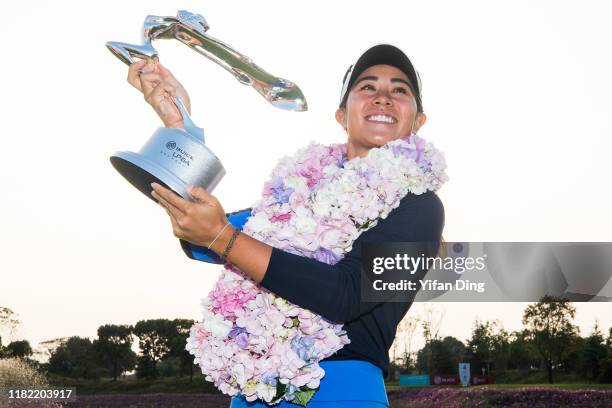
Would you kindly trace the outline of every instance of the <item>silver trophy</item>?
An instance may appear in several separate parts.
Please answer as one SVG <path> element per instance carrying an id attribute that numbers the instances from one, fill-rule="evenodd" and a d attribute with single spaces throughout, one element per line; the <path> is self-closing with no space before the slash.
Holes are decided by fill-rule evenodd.
<path id="1" fill-rule="evenodd" d="M 175 97 L 175 103 L 183 117 L 184 129 L 159 127 L 138 153 L 123 151 L 117 152 L 109 159 L 116 170 L 140 191 L 152 199 L 150 183 L 154 181 L 171 189 L 184 198 L 192 198 L 187 191 L 187 185 L 197 185 L 211 193 L 226 172 L 217 156 L 205 146 L 204 131 L 193 123 L 180 97 Z M 151 42 L 156 39 L 176 39 L 219 65 L 228 71 L 241 83 L 252 87 L 274 106 L 283 109 L 297 111 L 308 110 L 305 97 L 297 85 L 285 79 L 273 76 L 255 64 L 248 58 L 222 42 L 206 34 L 209 27 L 203 16 L 180 10 L 175 17 L 147 16 L 143 25 L 143 44 L 139 45 L 117 42 L 107 42 L 106 46 L 115 56 L 128 65 L 132 64 L 135 58 L 154 58 L 159 56 Z"/>

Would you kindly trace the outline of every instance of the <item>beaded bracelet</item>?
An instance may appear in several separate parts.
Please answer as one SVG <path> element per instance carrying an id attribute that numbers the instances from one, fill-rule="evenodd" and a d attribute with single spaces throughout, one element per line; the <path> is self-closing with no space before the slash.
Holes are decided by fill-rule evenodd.
<path id="1" fill-rule="evenodd" d="M 240 233 L 240 229 L 236 228 L 235 228 L 229 241 L 220 257 L 223 262 L 227 262 L 227 256 L 229 253 L 237 237 Z"/>

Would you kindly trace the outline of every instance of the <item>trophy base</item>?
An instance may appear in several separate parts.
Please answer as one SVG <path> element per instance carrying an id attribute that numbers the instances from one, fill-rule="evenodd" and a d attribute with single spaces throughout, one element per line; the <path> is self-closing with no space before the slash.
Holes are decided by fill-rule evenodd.
<path id="1" fill-rule="evenodd" d="M 150 183 L 155 182 L 174 191 L 178 195 L 190 201 L 191 197 L 187 190 L 187 185 L 175 175 L 141 155 L 134 153 L 133 152 L 116 152 L 110 159 L 112 165 L 128 182 L 149 198 L 157 203 L 157 200 L 151 196 L 152 187 Z"/>

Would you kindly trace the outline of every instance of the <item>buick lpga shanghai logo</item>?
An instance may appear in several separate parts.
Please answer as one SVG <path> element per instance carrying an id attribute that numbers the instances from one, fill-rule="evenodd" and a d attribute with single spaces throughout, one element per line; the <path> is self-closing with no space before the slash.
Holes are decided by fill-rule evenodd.
<path id="1" fill-rule="evenodd" d="M 165 153 L 160 151 L 163 155 L 169 157 L 178 163 L 182 164 L 186 166 L 190 166 L 191 161 L 194 160 L 193 155 L 189 153 L 185 150 L 178 146 L 175 141 L 168 141 L 165 145 L 168 150 L 172 151 L 172 153 Z"/>

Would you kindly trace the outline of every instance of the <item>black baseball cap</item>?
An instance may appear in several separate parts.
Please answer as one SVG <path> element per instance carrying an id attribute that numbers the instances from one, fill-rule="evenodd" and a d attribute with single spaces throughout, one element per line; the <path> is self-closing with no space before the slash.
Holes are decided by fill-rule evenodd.
<path id="1" fill-rule="evenodd" d="M 422 112 L 421 87 L 421 81 L 418 73 L 409 59 L 399 48 L 389 44 L 380 44 L 372 47 L 367 50 L 359 57 L 355 63 L 349 67 L 344 76 L 342 89 L 340 99 L 340 107 L 345 106 L 349 91 L 356 80 L 362 72 L 372 66 L 382 64 L 394 66 L 404 72 L 408 78 L 410 83 L 416 100 L 418 112 Z"/>

